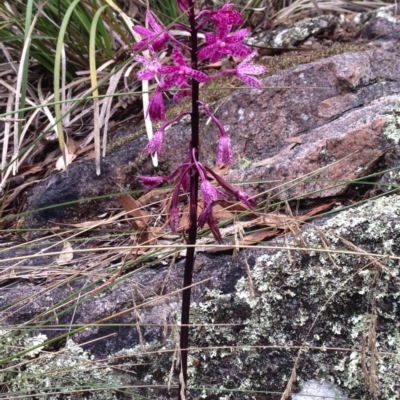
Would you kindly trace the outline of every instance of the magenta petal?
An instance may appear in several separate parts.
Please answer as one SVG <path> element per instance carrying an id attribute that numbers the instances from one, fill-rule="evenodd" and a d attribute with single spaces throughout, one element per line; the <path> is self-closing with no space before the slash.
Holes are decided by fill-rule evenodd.
<path id="1" fill-rule="evenodd" d="M 138 179 L 141 183 L 142 185 L 147 186 L 159 185 L 159 184 L 163 183 L 165 178 L 161 176 L 139 176 Z"/>
<path id="2" fill-rule="evenodd" d="M 136 55 L 132 58 L 136 61 L 143 64 L 148 65 L 151 63 L 149 59 L 146 57 L 138 55 Z"/>
<path id="3" fill-rule="evenodd" d="M 199 51 L 198 56 L 199 60 L 204 60 L 213 57 L 216 52 L 218 51 L 218 47 L 215 47 L 217 46 L 213 44 L 211 45 L 206 46 Z M 218 58 L 219 60 L 219 55 Z"/>
<path id="4" fill-rule="evenodd" d="M 224 193 L 220 190 L 218 189 L 207 180 L 203 180 L 201 184 L 201 193 L 206 206 L 211 204 L 219 198 L 224 198 L 226 197 Z"/>
<path id="5" fill-rule="evenodd" d="M 200 71 L 191 69 L 190 68 L 187 70 L 187 74 L 198 82 L 203 83 L 205 83 L 209 81 L 210 79 L 210 77 L 206 74 Z"/>
<path id="6" fill-rule="evenodd" d="M 160 73 L 163 74 L 168 74 L 176 72 L 178 69 L 179 71 L 179 67 L 175 66 L 162 66 L 159 70 Z"/>
<path id="7" fill-rule="evenodd" d="M 215 35 L 209 33 L 205 33 L 205 36 L 206 42 L 208 45 L 212 45 L 216 43 L 217 41 L 217 39 Z"/>
<path id="8" fill-rule="evenodd" d="M 236 194 L 237 199 L 251 209 L 254 209 L 256 205 L 255 201 L 251 199 L 249 195 L 245 192 L 241 190 L 238 190 Z"/>
<path id="9" fill-rule="evenodd" d="M 201 228 L 203 228 L 209 217 L 209 216 L 212 212 L 212 205 L 210 204 L 206 205 L 204 205 L 204 207 L 198 218 L 198 226 Z"/>
<path id="10" fill-rule="evenodd" d="M 162 93 L 157 91 L 151 96 L 149 104 L 148 112 L 150 116 L 150 118 L 154 121 L 163 121 L 165 118 L 165 107 Z"/>
<path id="11" fill-rule="evenodd" d="M 164 136 L 164 129 L 160 129 L 158 130 L 157 130 L 153 137 L 150 141 L 145 148 L 145 150 L 149 152 L 153 156 L 157 153 L 160 157 L 162 153 L 163 140 Z"/>
<path id="12" fill-rule="evenodd" d="M 207 222 L 214 237 L 219 244 L 223 244 L 223 241 L 219 230 L 217 226 L 217 222 L 213 215 L 211 213 L 208 218 Z"/>
<path id="13" fill-rule="evenodd" d="M 178 90 L 173 96 L 173 101 L 174 103 L 178 103 L 182 98 L 187 97 L 191 97 L 192 92 L 190 91 L 192 90 Z"/>
<path id="14" fill-rule="evenodd" d="M 237 31 L 228 36 L 225 40 L 226 43 L 234 43 L 241 42 L 248 33 L 248 28 L 244 28 L 244 29 L 237 30 Z"/>
<path id="15" fill-rule="evenodd" d="M 214 51 L 212 55 L 212 56 L 208 57 L 210 58 L 210 63 L 214 63 L 218 61 L 219 61 L 219 58 L 220 60 L 222 54 L 229 54 L 229 52 L 225 53 L 222 53 L 219 49 L 215 51 Z"/>
<path id="16" fill-rule="evenodd" d="M 230 54 L 233 56 L 241 58 L 247 56 L 250 52 L 251 54 L 251 50 L 248 46 L 241 44 L 243 43 L 234 43 L 232 44 L 228 44 L 225 48 L 220 50 L 225 54 Z"/>
<path id="17" fill-rule="evenodd" d="M 179 77 L 179 74 L 176 72 L 173 73 L 167 76 L 160 82 L 159 89 L 162 90 L 166 90 L 170 89 L 174 86 L 175 86 Z M 177 67 L 173 67 L 171 68 L 175 68 Z"/>
<path id="18" fill-rule="evenodd" d="M 260 81 L 257 79 L 248 75 L 237 74 L 237 78 L 241 80 L 243 82 L 248 86 L 255 87 L 253 88 L 261 89 L 262 86 Z"/>
<path id="19" fill-rule="evenodd" d="M 149 40 L 147 39 L 145 39 L 138 43 L 133 47 L 134 51 L 139 51 L 146 47 L 148 44 Z"/>
<path id="20" fill-rule="evenodd" d="M 156 72 L 155 71 L 151 71 L 147 69 L 142 69 L 144 70 L 140 70 L 137 74 L 137 78 L 140 80 L 149 80 L 154 78 L 156 74 Z"/>
<path id="21" fill-rule="evenodd" d="M 147 187 L 146 193 L 150 192 L 150 191 L 164 182 L 168 180 L 168 177 L 156 176 L 140 176 L 138 177 L 139 183 L 140 181 L 142 185 Z"/>
<path id="22" fill-rule="evenodd" d="M 231 143 L 230 138 L 226 135 L 221 135 L 219 141 L 217 156 L 217 164 L 229 165 L 233 165 L 234 159 L 231 147 Z"/>
<path id="23" fill-rule="evenodd" d="M 185 12 L 189 7 L 189 4 L 187 0 L 177 0 L 178 8 L 181 12 Z"/>
<path id="24" fill-rule="evenodd" d="M 172 55 L 172 57 L 176 64 L 180 65 L 186 65 L 185 63 L 185 59 L 183 54 L 182 53 L 179 49 L 175 47 L 173 50 Z"/>
<path id="25" fill-rule="evenodd" d="M 209 206 L 205 206 L 199 216 L 198 221 L 198 227 L 203 228 L 206 222 L 208 224 L 211 231 L 214 237 L 217 241 L 218 243 L 222 244 L 222 238 L 220 234 L 219 230 L 217 226 L 217 222 L 212 213 L 212 207 L 210 204 Z"/>
<path id="26" fill-rule="evenodd" d="M 266 67 L 259 65 L 248 63 L 250 64 L 246 64 L 242 65 L 240 63 L 237 67 L 237 71 L 242 74 L 259 75 L 265 72 L 266 71 Z"/>
<path id="27" fill-rule="evenodd" d="M 231 26 L 227 24 L 226 20 L 223 20 L 219 22 L 217 26 L 217 36 L 219 40 L 222 40 L 226 42 L 227 36 L 231 29 Z"/>
<path id="28" fill-rule="evenodd" d="M 162 50 L 160 49 L 166 48 L 166 42 L 168 38 L 168 33 L 163 33 L 152 42 L 152 46 L 155 51 Z"/>
<path id="29" fill-rule="evenodd" d="M 135 32 L 139 34 L 145 38 L 148 38 L 153 36 L 154 34 L 153 32 L 146 28 L 141 26 L 133 26 L 132 28 Z"/>
<path id="30" fill-rule="evenodd" d="M 156 19 L 154 17 L 151 12 L 147 12 L 146 15 L 148 21 L 150 25 L 155 33 L 159 33 L 163 31 L 163 27 L 157 23 Z"/>
<path id="31" fill-rule="evenodd" d="M 224 11 L 226 11 L 233 10 L 235 6 L 233 3 L 227 3 L 223 5 L 219 11 L 219 12 Z"/>

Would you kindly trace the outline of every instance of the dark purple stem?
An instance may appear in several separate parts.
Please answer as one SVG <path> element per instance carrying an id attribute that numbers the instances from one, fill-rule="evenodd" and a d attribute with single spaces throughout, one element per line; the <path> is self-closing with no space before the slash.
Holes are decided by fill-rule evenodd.
<path id="1" fill-rule="evenodd" d="M 187 248 L 184 273 L 184 277 L 182 297 L 182 307 L 180 340 L 181 358 L 181 369 L 183 381 L 179 380 L 179 389 L 178 400 L 183 400 L 186 394 L 187 378 L 187 365 L 189 341 L 189 320 L 190 312 L 191 290 L 192 281 L 195 258 L 195 248 L 197 233 L 197 213 L 198 191 L 199 175 L 194 161 L 198 159 L 199 143 L 199 107 L 198 103 L 199 97 L 199 83 L 194 79 L 192 79 L 192 104 L 191 127 L 192 131 L 191 140 L 191 145 L 193 150 L 191 153 L 191 161 L 192 167 L 190 173 L 190 195 L 189 218 L 190 223 L 188 239 L 188 244 L 193 246 Z M 193 69 L 197 69 L 197 33 L 194 6 L 194 0 L 189 0 L 189 8 L 188 15 L 191 31 L 191 60 Z"/>

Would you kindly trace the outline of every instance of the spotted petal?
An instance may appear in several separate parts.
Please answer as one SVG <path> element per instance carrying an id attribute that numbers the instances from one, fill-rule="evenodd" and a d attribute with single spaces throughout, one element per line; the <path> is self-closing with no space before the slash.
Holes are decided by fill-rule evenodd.
<path id="1" fill-rule="evenodd" d="M 237 78 L 239 79 L 247 85 L 258 89 L 261 89 L 262 86 L 259 80 L 251 76 L 242 74 L 236 74 Z"/>

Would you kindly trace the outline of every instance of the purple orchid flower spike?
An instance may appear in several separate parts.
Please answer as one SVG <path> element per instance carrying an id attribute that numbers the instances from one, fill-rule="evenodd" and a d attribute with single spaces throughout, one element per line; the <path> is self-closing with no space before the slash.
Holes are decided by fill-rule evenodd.
<path id="1" fill-rule="evenodd" d="M 148 114 L 152 121 L 163 121 L 146 147 L 146 151 L 154 155 L 161 155 L 165 133 L 168 126 L 179 120 L 185 115 L 191 114 L 191 138 L 188 144 L 188 153 L 184 161 L 169 176 L 142 176 L 138 178 L 149 191 L 166 182 L 173 180 L 174 186 L 169 212 L 169 222 L 173 232 L 179 231 L 180 207 L 182 202 L 189 198 L 189 225 L 185 239 L 187 245 L 183 279 L 180 348 L 181 372 L 179 381 L 178 400 L 184 399 L 188 380 L 188 364 L 189 334 L 191 291 L 196 253 L 197 229 L 207 224 L 217 242 L 223 242 L 213 210 L 215 203 L 229 195 L 234 197 L 251 209 L 255 207 L 255 203 L 248 194 L 230 184 L 210 168 L 199 162 L 201 122 L 200 115 L 200 105 L 220 130 L 217 157 L 217 163 L 227 165 L 234 163 L 230 139 L 222 124 L 200 99 L 200 84 L 227 74 L 235 76 L 251 87 L 261 88 L 261 83 L 254 77 L 264 72 L 265 68 L 251 63 L 255 54 L 243 41 L 249 29 L 231 30 L 243 22 L 241 14 L 235 10 L 234 1 L 230 0 L 218 10 L 205 10 L 198 12 L 195 8 L 196 0 L 176 0 L 175 4 L 189 21 L 189 25 L 173 23 L 189 34 L 190 40 L 177 41 L 173 32 L 159 24 L 153 14 L 147 13 L 148 28 L 134 26 L 133 30 L 140 35 L 142 40 L 133 48 L 137 50 L 149 49 L 151 57 L 147 58 L 137 54 L 134 59 L 143 64 L 138 74 L 140 80 L 156 80 L 156 88 L 150 99 Z M 166 112 L 163 93 L 174 89 L 173 101 L 177 102 L 188 95 L 192 98 L 190 112 L 184 112 L 165 123 Z M 223 68 L 220 73 L 208 76 L 199 67 L 201 59 L 213 62 L 230 55 L 244 60 L 235 68 L 227 70 Z M 173 44 L 171 65 L 163 66 L 157 56 L 157 52 L 166 48 L 168 44 Z M 205 33 L 205 44 L 199 44 L 200 27 L 213 29 Z M 204 206 L 198 216 L 199 189 Z"/>
<path id="2" fill-rule="evenodd" d="M 152 59 L 150 59 L 146 57 L 138 55 L 134 56 L 134 60 L 143 64 L 144 64 L 145 67 L 138 72 L 137 76 L 139 80 L 149 80 L 154 78 L 158 74 L 160 69 L 162 65 L 153 49 L 154 48 L 150 48 L 150 51 Z"/>
<path id="3" fill-rule="evenodd" d="M 220 132 L 220 137 L 218 147 L 216 164 L 231 165 L 234 163 L 234 159 L 231 146 L 231 142 L 229 137 L 226 132 L 221 123 L 214 115 L 209 109 L 204 102 L 198 100 L 198 103 L 202 105 L 203 108 L 217 126 Z"/>
<path id="4" fill-rule="evenodd" d="M 164 29 L 164 27 L 157 23 L 157 22 L 153 15 L 149 12 L 147 12 L 146 17 L 153 31 L 143 27 L 139 26 L 134 26 L 133 30 L 142 36 L 143 40 L 134 46 L 134 50 L 138 51 L 148 47 L 150 43 L 154 50 L 157 51 L 166 48 L 166 44 L 167 40 L 171 38 L 170 33 Z"/>
<path id="5" fill-rule="evenodd" d="M 165 66 L 159 69 L 161 74 L 169 74 L 169 76 L 164 79 L 165 85 L 166 87 L 170 88 L 174 86 L 177 86 L 181 88 L 188 88 L 187 75 L 199 82 L 202 83 L 208 82 L 210 79 L 208 75 L 200 71 L 193 69 L 186 64 L 184 57 L 182 53 L 178 48 L 174 48 L 172 53 L 172 57 L 176 65 L 169 66 Z"/>
<path id="6" fill-rule="evenodd" d="M 251 61 L 257 53 L 257 51 L 254 51 L 244 59 L 242 61 L 240 64 L 238 64 L 234 71 L 234 73 L 238 79 L 239 79 L 247 85 L 261 90 L 261 84 L 259 80 L 249 75 L 260 75 L 266 71 L 266 67 L 259 65 L 254 64 L 249 62 Z"/>
<path id="7" fill-rule="evenodd" d="M 210 59 L 211 63 L 217 62 L 222 55 L 230 55 L 241 58 L 246 56 L 251 52 L 250 48 L 242 43 L 240 43 L 248 33 L 248 28 L 241 29 L 233 33 L 229 34 L 230 26 L 225 23 L 219 23 L 217 30 L 217 36 L 206 32 L 205 36 L 207 45 L 200 50 L 197 57 L 201 60 Z"/>

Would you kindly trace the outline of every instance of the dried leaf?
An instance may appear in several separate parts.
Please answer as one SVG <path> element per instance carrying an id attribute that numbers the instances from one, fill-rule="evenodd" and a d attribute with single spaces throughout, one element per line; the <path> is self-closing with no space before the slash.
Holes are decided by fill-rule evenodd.
<path id="1" fill-rule="evenodd" d="M 61 171 L 61 170 L 65 171 L 68 165 L 72 163 L 72 162 L 76 157 L 76 155 L 72 153 L 71 154 L 66 146 L 65 148 L 65 162 L 63 155 L 60 156 L 57 161 L 55 166 L 56 170 Z"/>
<path id="2" fill-rule="evenodd" d="M 118 197 L 118 200 L 121 205 L 128 214 L 130 216 L 134 218 L 131 222 L 133 229 L 138 230 L 145 228 L 149 222 L 150 218 L 149 214 L 145 210 L 141 208 L 141 206 L 138 201 L 128 194 L 125 194 Z"/>
<path id="3" fill-rule="evenodd" d="M 235 216 L 235 214 L 229 211 L 224 207 L 219 204 L 215 204 L 212 209 L 213 210 L 213 214 L 217 221 L 221 221 L 230 220 L 234 218 Z"/>
<path id="4" fill-rule="evenodd" d="M 183 232 L 188 230 L 189 228 L 189 205 L 185 205 L 181 210 L 180 212 L 181 218 L 178 225 L 177 232 Z M 204 205 L 203 200 L 199 200 L 197 206 L 197 215 L 199 215 L 203 209 Z"/>
<path id="5" fill-rule="evenodd" d="M 154 189 L 147 193 L 141 196 L 138 200 L 140 203 L 145 205 L 148 204 L 158 202 L 164 199 L 171 193 L 172 189 L 167 189 L 163 188 L 161 189 Z"/>
<path id="6" fill-rule="evenodd" d="M 249 234 L 244 236 L 242 240 L 239 241 L 239 245 L 246 245 L 246 246 L 258 243 L 268 238 L 274 237 L 275 236 L 279 233 L 279 229 L 275 229 L 271 230 L 263 230 L 249 233 Z"/>
<path id="7" fill-rule="evenodd" d="M 57 264 L 60 265 L 68 264 L 73 258 L 73 248 L 72 246 L 68 241 L 64 242 L 63 249 L 60 254 L 57 260 L 56 261 Z"/>
<path id="8" fill-rule="evenodd" d="M 298 219 L 303 220 L 304 220 L 315 215 L 317 215 L 331 208 L 336 202 L 337 201 L 332 201 L 334 202 L 327 203 L 320 206 L 316 207 L 312 210 Z"/>

